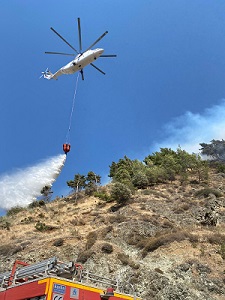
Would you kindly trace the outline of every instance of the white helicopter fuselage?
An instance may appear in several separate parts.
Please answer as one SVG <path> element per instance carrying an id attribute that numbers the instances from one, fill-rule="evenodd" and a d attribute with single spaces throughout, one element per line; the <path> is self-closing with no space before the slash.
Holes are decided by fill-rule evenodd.
<path id="1" fill-rule="evenodd" d="M 98 48 L 94 50 L 88 50 L 82 54 L 78 54 L 75 59 L 60 69 L 61 70 L 63 74 L 72 74 L 82 69 L 88 65 L 89 64 L 93 62 L 102 54 L 104 50 L 99 48 Z"/>
<path id="2" fill-rule="evenodd" d="M 81 54 L 78 54 L 75 58 L 75 59 L 70 62 L 66 65 L 61 68 L 54 74 L 53 74 L 49 71 L 44 74 L 44 78 L 49 79 L 57 79 L 58 77 L 59 76 L 65 74 L 72 74 L 83 69 L 85 67 L 95 61 L 104 51 L 105 50 L 101 48 L 97 48 L 93 50 L 88 50 Z"/>

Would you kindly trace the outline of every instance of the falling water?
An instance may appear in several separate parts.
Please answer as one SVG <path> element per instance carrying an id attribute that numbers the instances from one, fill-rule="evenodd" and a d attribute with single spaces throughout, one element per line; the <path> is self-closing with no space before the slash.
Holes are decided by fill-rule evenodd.
<path id="1" fill-rule="evenodd" d="M 7 210 L 15 206 L 25 206 L 29 204 L 35 200 L 44 186 L 51 186 L 61 171 L 66 159 L 66 154 L 61 154 L 54 157 L 47 159 L 44 161 L 33 166 L 17 171 L 12 174 L 8 175 L 3 175 L 0 179 L 0 208 Z"/>

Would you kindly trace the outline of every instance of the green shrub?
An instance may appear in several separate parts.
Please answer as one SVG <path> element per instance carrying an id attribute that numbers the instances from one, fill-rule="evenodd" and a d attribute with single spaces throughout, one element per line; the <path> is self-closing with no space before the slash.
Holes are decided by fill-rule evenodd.
<path id="1" fill-rule="evenodd" d="M 146 174 L 149 184 L 161 183 L 165 183 L 169 178 L 168 173 L 167 173 L 165 168 L 161 166 L 152 166 L 148 168 L 147 167 Z"/>
<path id="2" fill-rule="evenodd" d="M 146 195 L 151 195 L 152 193 L 152 191 L 148 189 L 141 191 L 141 194 Z"/>
<path id="3" fill-rule="evenodd" d="M 45 215 L 43 213 L 39 213 L 38 216 L 40 218 L 45 218 Z"/>
<path id="4" fill-rule="evenodd" d="M 11 226 L 10 222 L 8 221 L 6 217 L 2 216 L 4 217 L 0 217 L 0 229 L 5 229 L 10 230 L 10 226 Z"/>
<path id="5" fill-rule="evenodd" d="M 107 202 L 110 202 L 111 200 L 110 194 L 109 196 L 107 193 L 101 192 L 94 192 L 94 194 L 93 195 L 98 198 Z"/>
<path id="6" fill-rule="evenodd" d="M 202 189 L 195 192 L 195 196 L 200 197 L 204 196 L 205 198 L 209 196 L 211 194 L 215 195 L 217 197 L 221 197 L 222 195 L 222 194 L 219 190 L 208 188 L 204 188 L 206 189 Z"/>
<path id="7" fill-rule="evenodd" d="M 148 179 L 145 173 L 141 172 L 139 172 L 135 174 L 132 180 L 133 185 L 138 188 L 141 189 L 146 189 L 148 185 Z"/>
<path id="8" fill-rule="evenodd" d="M 23 219 L 21 221 L 22 224 L 29 224 L 33 222 L 33 219 L 30 215 L 29 217 L 26 217 Z"/>
<path id="9" fill-rule="evenodd" d="M 216 165 L 216 169 L 218 173 L 225 173 L 225 164 L 223 163 L 221 163 L 217 162 Z"/>
<path id="10" fill-rule="evenodd" d="M 128 201 L 131 197 L 131 190 L 125 185 L 121 183 L 117 182 L 112 186 L 111 191 L 111 198 L 119 203 L 124 203 Z"/>
<path id="11" fill-rule="evenodd" d="M 101 248 L 102 252 L 109 254 L 113 252 L 113 248 L 111 244 L 107 243 L 104 243 Z"/>
<path id="12" fill-rule="evenodd" d="M 53 246 L 58 247 L 62 246 L 64 242 L 65 241 L 61 238 L 60 238 L 56 240 L 55 240 L 53 244 Z"/>
<path id="13" fill-rule="evenodd" d="M 59 229 L 58 228 L 57 226 L 50 225 L 46 225 L 46 224 L 39 221 L 38 221 L 35 226 L 36 230 L 37 230 L 41 232 L 47 231 L 51 231 L 55 229 Z"/>
<path id="14" fill-rule="evenodd" d="M 7 211 L 6 215 L 8 216 L 12 216 L 18 214 L 20 212 L 25 210 L 25 208 L 18 206 L 14 206 L 16 207 L 13 207 Z"/>
<path id="15" fill-rule="evenodd" d="M 34 208 L 39 207 L 47 205 L 46 204 L 44 200 L 36 200 L 34 201 L 28 205 L 28 208 Z"/>
<path id="16" fill-rule="evenodd" d="M 35 226 L 36 230 L 40 231 L 41 232 L 48 230 L 47 229 L 47 228 L 46 224 L 39 221 L 38 221 Z"/>
<path id="17" fill-rule="evenodd" d="M 85 191 L 85 195 L 90 196 L 94 195 L 95 191 L 96 193 L 97 187 L 97 186 L 93 184 L 91 185 L 86 186 Z"/>

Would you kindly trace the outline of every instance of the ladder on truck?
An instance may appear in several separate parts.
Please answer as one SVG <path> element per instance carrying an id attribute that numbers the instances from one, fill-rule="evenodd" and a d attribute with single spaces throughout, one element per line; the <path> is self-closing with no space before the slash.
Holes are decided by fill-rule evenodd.
<path id="1" fill-rule="evenodd" d="M 14 286 L 21 283 L 48 276 L 54 276 L 84 283 L 105 287 L 109 286 L 118 291 L 122 291 L 122 285 L 120 284 L 118 279 L 113 279 L 101 276 L 83 269 L 82 265 L 71 262 L 65 263 L 58 261 L 56 257 L 51 258 L 43 261 L 32 265 L 28 265 L 23 262 L 19 261 L 15 261 L 14 267 L 11 272 L 5 272 L 0 274 L 0 288 L 6 288 L 12 285 Z M 22 265 L 22 267 L 18 267 L 18 265 Z"/>

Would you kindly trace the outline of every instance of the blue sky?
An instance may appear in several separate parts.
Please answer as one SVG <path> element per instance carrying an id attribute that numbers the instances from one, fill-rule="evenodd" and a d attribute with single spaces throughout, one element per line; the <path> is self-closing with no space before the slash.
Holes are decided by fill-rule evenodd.
<path id="1" fill-rule="evenodd" d="M 137 158 L 141 160 L 161 146 L 179 146 L 193 150 L 199 142 L 208 142 L 213 138 L 224 138 L 223 120 L 225 109 L 224 97 L 225 93 L 225 2 L 212 0 L 138 0 L 122 0 L 106 1 L 100 0 L 24 1 L 2 0 L 0 14 L 1 52 L 1 70 L 0 74 L 1 88 L 0 132 L 1 139 L 0 156 L 0 176 L 34 165 L 43 160 L 62 153 L 62 145 L 65 141 L 77 75 L 60 76 L 57 81 L 39 80 L 39 75 L 48 67 L 53 73 L 70 61 L 70 57 L 43 54 L 46 51 L 71 52 L 69 47 L 60 40 L 50 29 L 51 26 L 67 39 L 74 47 L 78 49 L 77 17 L 81 18 L 83 48 L 86 48 L 105 31 L 110 31 L 95 47 L 105 48 L 105 54 L 118 54 L 117 58 L 99 58 L 95 64 L 106 72 L 105 76 L 89 66 L 85 68 L 85 81 L 79 80 L 70 136 L 71 149 L 64 167 L 53 187 L 56 195 L 69 193 L 66 183 L 77 173 L 85 174 L 91 170 L 102 176 L 102 181 L 106 181 L 110 164 L 126 155 L 133 159 Z"/>

